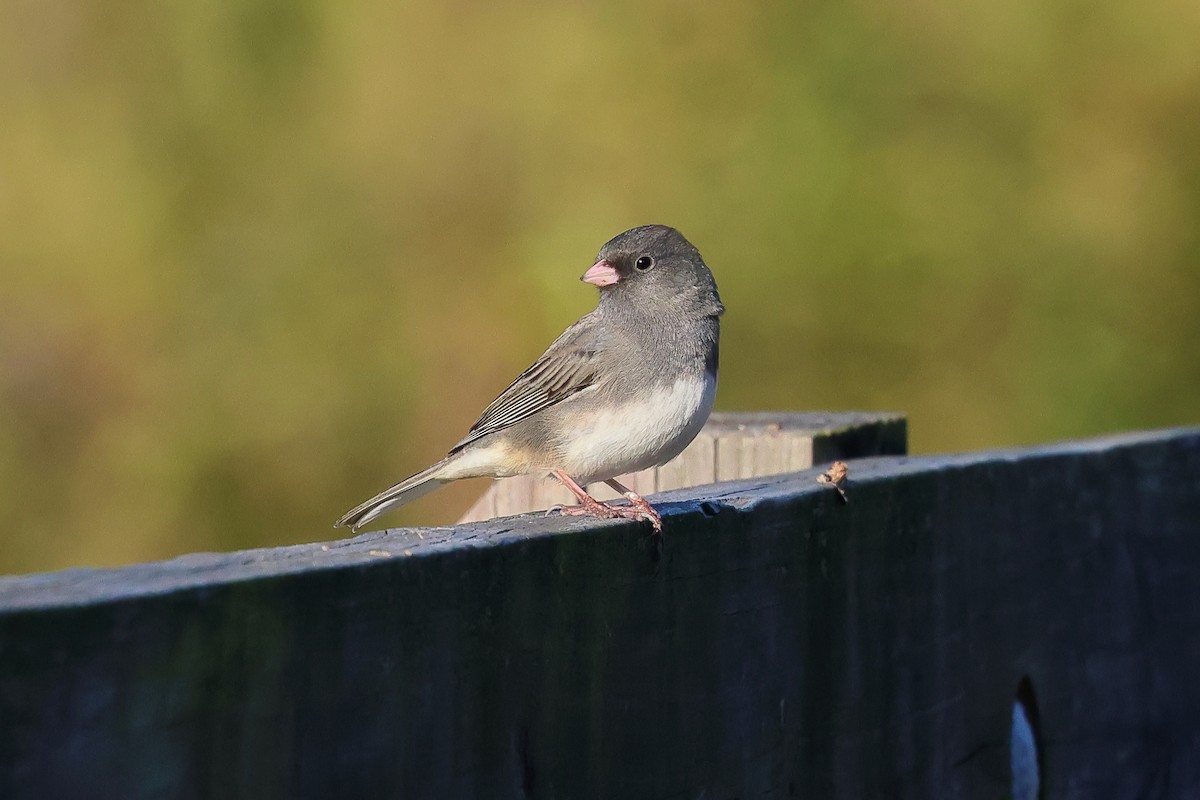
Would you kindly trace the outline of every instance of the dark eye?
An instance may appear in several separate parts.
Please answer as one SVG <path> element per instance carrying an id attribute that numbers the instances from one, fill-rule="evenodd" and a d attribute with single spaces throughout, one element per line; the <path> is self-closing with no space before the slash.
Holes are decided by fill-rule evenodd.
<path id="1" fill-rule="evenodd" d="M 635 263 L 636 269 L 643 271 L 648 270 L 654 266 L 654 259 L 648 255 L 640 256 Z"/>

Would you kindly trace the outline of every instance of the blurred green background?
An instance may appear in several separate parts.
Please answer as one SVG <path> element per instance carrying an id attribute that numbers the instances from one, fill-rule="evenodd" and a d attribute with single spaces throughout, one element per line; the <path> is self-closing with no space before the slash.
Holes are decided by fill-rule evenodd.
<path id="1" fill-rule="evenodd" d="M 719 409 L 896 409 L 910 413 L 913 452 L 964 450 L 1200 421 L 1200 5 L 1191 0 L 1098 4 L 1064 0 L 1010 2 L 518 3 L 244 0 L 152 3 L 5 0 L 0 18 L 0 573 L 131 562 L 179 554 L 335 538 L 330 522 L 352 505 L 443 454 L 503 386 L 596 299 L 577 279 L 605 239 L 638 223 L 677 225 L 706 255 L 726 300 Z M 392 524 L 449 523 L 487 484 L 450 486 L 383 521 Z"/>

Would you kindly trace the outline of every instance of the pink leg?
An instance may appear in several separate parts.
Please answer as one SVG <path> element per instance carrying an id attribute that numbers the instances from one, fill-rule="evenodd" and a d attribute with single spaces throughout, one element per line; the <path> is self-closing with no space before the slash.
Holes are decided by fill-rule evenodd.
<path id="1" fill-rule="evenodd" d="M 555 470 L 551 473 L 573 493 L 581 504 L 571 507 L 558 507 L 560 514 L 567 516 L 591 516 L 602 518 L 617 519 L 621 518 L 650 521 L 656 532 L 661 532 L 661 518 L 644 499 L 614 481 L 608 481 L 609 485 L 629 498 L 633 505 L 629 507 L 609 505 L 598 501 L 562 470 Z"/>

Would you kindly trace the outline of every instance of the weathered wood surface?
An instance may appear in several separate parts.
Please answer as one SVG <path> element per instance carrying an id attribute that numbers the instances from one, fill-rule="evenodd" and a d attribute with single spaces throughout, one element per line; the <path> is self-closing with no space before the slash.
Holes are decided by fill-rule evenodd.
<path id="1" fill-rule="evenodd" d="M 753 413 L 716 412 L 685 451 L 666 465 L 621 476 L 617 480 L 643 495 L 725 481 L 768 476 L 803 470 L 826 461 L 884 455 L 904 455 L 907 451 L 907 424 L 903 414 L 887 412 L 792 413 L 763 412 Z M 559 482 L 538 476 L 520 476 L 495 482 L 459 521 L 474 522 L 576 503 L 572 495 Z M 616 499 L 618 495 L 603 483 L 592 485 L 588 490 L 600 500 Z"/>
<path id="2" fill-rule="evenodd" d="M 533 516 L 453 528 L 396 530 L 329 544 L 186 558 L 116 570 L 70 572 L 0 580 L 0 797 L 9 798 L 871 798 L 1005 798 L 1009 793 L 1007 744 L 1014 697 L 1024 677 L 1036 695 L 1047 798 L 1195 798 L 1200 786 L 1200 429 L 1130 435 L 1033 449 L 939 457 L 869 459 L 854 463 L 848 504 L 813 481 L 817 470 L 667 494 L 661 543 L 636 524 Z"/>

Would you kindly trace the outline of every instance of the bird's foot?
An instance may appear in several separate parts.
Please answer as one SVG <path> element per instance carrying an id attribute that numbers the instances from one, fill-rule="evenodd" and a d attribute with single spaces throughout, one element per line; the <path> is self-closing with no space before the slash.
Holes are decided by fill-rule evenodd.
<path id="1" fill-rule="evenodd" d="M 604 519 L 630 519 L 650 522 L 655 532 L 660 533 L 662 529 L 661 515 L 643 498 L 630 492 L 630 506 L 615 506 L 600 502 L 589 496 L 585 496 L 577 506 L 559 506 L 554 509 L 564 516 L 591 516 Z"/>
<path id="2" fill-rule="evenodd" d="M 651 505 L 646 499 L 634 492 L 630 491 L 625 493 L 626 498 L 630 501 L 631 505 L 628 510 L 634 511 L 636 515 L 632 518 L 639 518 L 644 520 L 650 522 L 655 533 L 661 533 L 662 529 L 662 520 L 660 515 Z"/>

